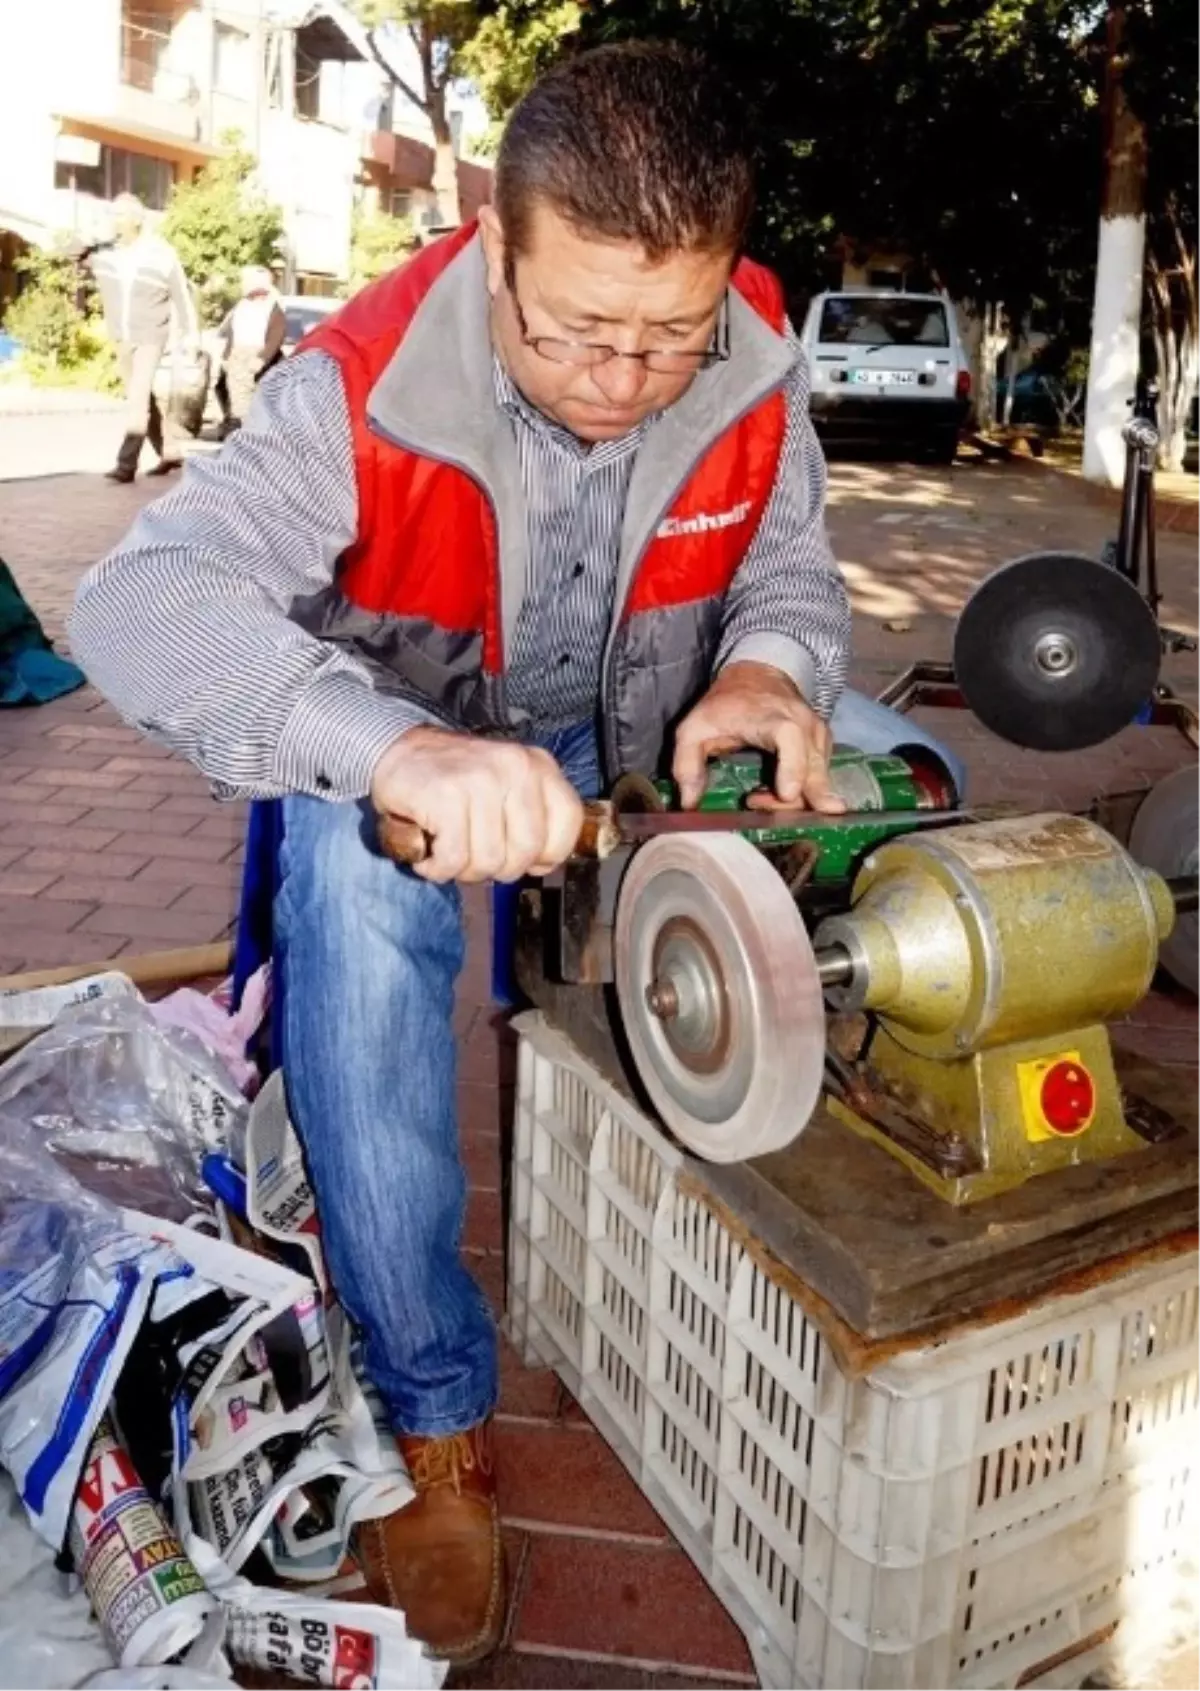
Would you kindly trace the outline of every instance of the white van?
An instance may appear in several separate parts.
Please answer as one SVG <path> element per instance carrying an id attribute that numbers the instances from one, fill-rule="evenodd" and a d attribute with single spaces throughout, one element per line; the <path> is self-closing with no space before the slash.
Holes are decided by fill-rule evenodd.
<path id="1" fill-rule="evenodd" d="M 811 413 L 818 432 L 826 438 L 897 439 L 920 446 L 940 462 L 952 462 L 969 407 L 971 378 L 952 307 L 942 294 L 864 290 L 820 293 L 810 304 L 801 337 L 812 375 Z"/>

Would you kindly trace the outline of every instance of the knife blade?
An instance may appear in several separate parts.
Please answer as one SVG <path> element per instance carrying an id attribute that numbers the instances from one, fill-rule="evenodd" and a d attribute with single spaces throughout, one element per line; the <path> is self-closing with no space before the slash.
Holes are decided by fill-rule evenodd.
<path id="1" fill-rule="evenodd" d="M 839 831 L 859 827 L 902 827 L 909 830 L 988 820 L 1023 813 L 1020 806 L 1006 804 L 948 810 L 869 810 L 827 815 L 804 809 L 664 812 L 617 812 L 610 801 L 586 801 L 583 823 L 573 856 L 604 859 L 624 844 L 637 844 L 670 834 L 747 833 L 801 827 L 808 831 Z M 385 853 L 404 865 L 417 866 L 432 853 L 433 841 L 416 822 L 383 814 L 379 818 L 379 839 Z"/>

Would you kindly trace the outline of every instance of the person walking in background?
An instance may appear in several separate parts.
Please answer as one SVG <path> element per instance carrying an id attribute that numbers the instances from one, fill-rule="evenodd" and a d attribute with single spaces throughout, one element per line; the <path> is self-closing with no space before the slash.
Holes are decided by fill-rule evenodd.
<path id="1" fill-rule="evenodd" d="M 222 401 L 225 413 L 222 434 L 228 434 L 245 420 L 259 376 L 280 360 L 286 329 L 285 315 L 270 272 L 263 266 L 249 266 L 242 270 L 242 297 L 227 315 L 217 332 L 223 343 Z"/>
<path id="2" fill-rule="evenodd" d="M 126 397 L 125 434 L 109 479 L 127 484 L 135 478 L 143 442 L 148 437 L 160 461 L 149 473 L 162 476 L 181 466 L 182 444 L 172 418 L 161 410 L 154 392 L 154 377 L 174 329 L 176 337 L 185 344 L 197 343 L 198 326 L 191 292 L 176 252 L 165 239 L 145 229 L 145 208 L 133 194 L 120 194 L 114 201 L 115 239 L 95 249 L 89 263 L 101 297 L 107 333 L 116 346 Z"/>

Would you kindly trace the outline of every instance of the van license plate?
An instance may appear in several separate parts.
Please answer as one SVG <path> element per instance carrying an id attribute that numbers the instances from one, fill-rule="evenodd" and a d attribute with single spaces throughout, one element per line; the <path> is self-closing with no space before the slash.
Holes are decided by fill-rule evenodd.
<path id="1" fill-rule="evenodd" d="M 911 370 L 860 369 L 850 371 L 851 381 L 856 384 L 877 387 L 883 387 L 889 385 L 913 385 L 916 381 L 916 372 Z"/>

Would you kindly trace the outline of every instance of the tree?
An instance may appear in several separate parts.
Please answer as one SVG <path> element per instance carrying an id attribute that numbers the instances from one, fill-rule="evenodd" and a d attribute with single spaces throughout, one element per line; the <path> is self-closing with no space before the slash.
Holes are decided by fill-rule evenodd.
<path id="1" fill-rule="evenodd" d="M 510 0 L 483 17 L 476 32 L 464 46 L 461 55 L 462 70 L 471 79 L 493 122 L 487 150 L 494 154 L 506 116 L 542 72 L 554 61 L 564 41 L 578 32 L 582 17 L 580 0 L 548 0 L 543 5 Z"/>
<path id="2" fill-rule="evenodd" d="M 435 144 L 434 191 L 441 223 L 457 225 L 461 220 L 454 144 L 446 97 L 456 80 L 473 78 L 494 120 L 502 117 L 551 57 L 561 37 L 578 24 L 580 8 L 575 0 L 556 0 L 530 5 L 517 0 L 352 0 L 353 9 L 368 28 L 368 42 L 378 64 L 398 91 L 427 116 Z M 388 51 L 388 25 L 405 32 L 415 49 L 421 69 L 421 84 L 418 89 L 397 70 Z"/>
<path id="3" fill-rule="evenodd" d="M 352 229 L 349 279 L 345 292 L 348 297 L 396 266 L 417 242 L 411 220 L 379 212 L 368 215 L 359 210 L 354 215 Z"/>
<path id="4" fill-rule="evenodd" d="M 459 55 L 480 22 L 475 0 L 352 0 L 354 10 L 368 27 L 368 41 L 377 62 L 394 86 L 427 117 L 433 132 L 435 151 L 433 186 L 440 222 L 455 227 L 461 220 L 455 149 L 447 105 L 447 93 L 459 74 Z M 405 31 L 417 53 L 421 74 L 420 88 L 415 87 L 396 70 L 389 55 L 382 27 L 389 24 Z"/>
<path id="5" fill-rule="evenodd" d="M 973 303 L 977 320 L 998 323 L 1002 335 L 1019 327 L 1035 298 L 1053 322 L 1078 323 L 1088 264 L 1089 209 L 1097 204 L 1097 117 L 1087 45 L 1088 0 L 609 0 L 603 8 L 584 8 L 581 43 L 635 35 L 669 35 L 708 50 L 744 92 L 760 166 L 760 202 L 753 237 L 756 250 L 777 267 L 797 299 L 840 275 L 838 237 L 860 248 L 897 247 L 956 298 Z"/>
<path id="6" fill-rule="evenodd" d="M 199 292 L 201 320 L 210 325 L 219 322 L 240 294 L 240 271 L 246 266 L 275 264 L 283 234 L 283 215 L 279 207 L 268 201 L 254 183 L 255 158 L 237 144 L 241 137 L 231 134 L 222 138 L 233 150 L 206 165 L 191 182 L 174 187 L 162 225 L 162 234 L 175 247 L 187 276 Z"/>
<path id="7" fill-rule="evenodd" d="M 1122 482 L 1126 462 L 1122 432 L 1135 391 L 1139 369 L 1145 245 L 1145 197 L 1147 166 L 1147 128 L 1129 101 L 1127 86 L 1128 52 L 1127 7 L 1123 0 L 1110 0 L 1106 24 L 1106 60 L 1104 84 L 1104 188 L 1101 208 L 1085 429 L 1083 467 L 1086 478 L 1116 487 Z"/>
<path id="8" fill-rule="evenodd" d="M 1197 10 L 1190 0 L 1146 0 L 1130 9 L 1128 20 L 1129 43 L 1128 92 L 1130 103 L 1145 126 L 1149 141 L 1145 191 L 1147 312 L 1160 390 L 1161 463 L 1176 471 L 1183 467 L 1188 413 L 1195 399 L 1200 358 L 1200 302 L 1197 295 L 1197 93 L 1195 71 L 1198 46 Z"/>
<path id="9" fill-rule="evenodd" d="M 117 391 L 120 386 L 114 349 L 106 338 L 98 315 L 85 304 L 88 289 L 77 262 L 65 252 L 55 253 L 32 250 L 17 263 L 26 280 L 21 292 L 8 308 L 4 325 L 22 346 L 22 367 L 37 385 L 85 387 L 99 391 Z"/>

